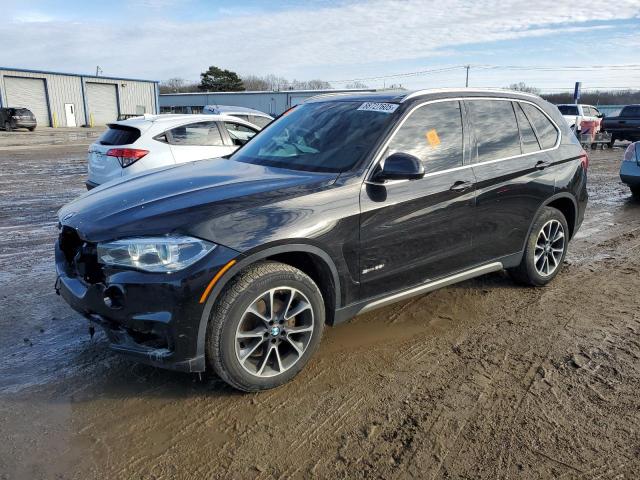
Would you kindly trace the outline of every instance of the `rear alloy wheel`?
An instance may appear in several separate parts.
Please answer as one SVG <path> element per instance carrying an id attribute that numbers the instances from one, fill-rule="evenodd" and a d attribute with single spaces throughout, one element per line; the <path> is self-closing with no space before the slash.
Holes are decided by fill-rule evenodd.
<path id="1" fill-rule="evenodd" d="M 252 265 L 234 277 L 217 298 L 209 321 L 206 344 L 207 364 L 224 380 L 235 388 L 246 391 L 256 391 L 274 388 L 291 380 L 306 364 L 320 343 L 325 319 L 324 303 L 320 291 L 311 278 L 301 271 L 289 265 L 269 261 Z"/>
<path id="2" fill-rule="evenodd" d="M 534 263 L 536 270 L 540 275 L 545 277 L 553 274 L 559 266 L 565 251 L 566 238 L 564 229 L 562 224 L 556 219 L 547 221 L 539 232 L 534 251 Z"/>
<path id="3" fill-rule="evenodd" d="M 10 122 L 6 121 L 4 125 L 4 128 L 6 132 L 11 132 L 12 130 Z"/>
<path id="4" fill-rule="evenodd" d="M 569 229 L 564 215 L 557 209 L 550 207 L 544 207 L 538 216 L 531 229 L 526 245 L 523 257 L 519 266 L 508 271 L 517 282 L 537 286 L 543 286 L 550 282 L 558 273 L 566 255 L 569 238 Z"/>

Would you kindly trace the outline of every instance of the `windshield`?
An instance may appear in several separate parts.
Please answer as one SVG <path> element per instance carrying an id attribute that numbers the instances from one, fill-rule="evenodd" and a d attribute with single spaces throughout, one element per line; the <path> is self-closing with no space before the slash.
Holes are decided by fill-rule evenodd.
<path id="1" fill-rule="evenodd" d="M 300 105 L 270 125 L 230 158 L 236 161 L 292 169 L 319 172 L 342 172 L 350 169 L 366 155 L 375 143 L 390 120 L 391 114 L 380 109 L 366 108 L 367 102 L 335 102 L 312 103 Z M 394 105 L 389 111 L 394 112 L 398 105 Z"/>
<path id="2" fill-rule="evenodd" d="M 562 115 L 579 115 L 577 106 L 573 105 L 562 105 L 558 107 Z"/>

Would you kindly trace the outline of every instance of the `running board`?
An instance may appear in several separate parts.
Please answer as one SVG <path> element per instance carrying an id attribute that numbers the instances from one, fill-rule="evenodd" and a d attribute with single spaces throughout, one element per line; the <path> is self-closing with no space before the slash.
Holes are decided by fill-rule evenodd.
<path id="1" fill-rule="evenodd" d="M 498 271 L 503 269 L 503 264 L 500 262 L 495 262 L 468 270 L 433 282 L 423 284 L 405 291 L 399 292 L 384 298 L 372 302 L 365 305 L 362 309 L 357 312 L 357 315 L 403 300 L 422 294 L 430 292 L 438 289 L 447 286 L 493 272 Z"/>

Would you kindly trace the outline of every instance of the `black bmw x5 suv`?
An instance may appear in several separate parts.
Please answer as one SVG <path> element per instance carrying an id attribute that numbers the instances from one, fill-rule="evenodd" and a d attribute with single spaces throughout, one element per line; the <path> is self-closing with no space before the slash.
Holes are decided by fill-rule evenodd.
<path id="1" fill-rule="evenodd" d="M 72 307 L 105 329 L 112 348 L 130 357 L 157 366 L 192 372 L 212 370 L 234 387 L 247 391 L 265 390 L 289 381 L 302 369 L 319 345 L 325 324 L 335 325 L 365 311 L 490 272 L 505 269 L 519 282 L 540 286 L 552 280 L 561 268 L 569 242 L 581 224 L 587 200 L 587 157 L 556 108 L 534 95 L 494 90 L 434 90 L 409 93 L 319 96 L 289 111 L 229 157 L 200 161 L 142 174 L 94 189 L 59 210 L 60 234 L 56 247 L 57 290 Z"/>

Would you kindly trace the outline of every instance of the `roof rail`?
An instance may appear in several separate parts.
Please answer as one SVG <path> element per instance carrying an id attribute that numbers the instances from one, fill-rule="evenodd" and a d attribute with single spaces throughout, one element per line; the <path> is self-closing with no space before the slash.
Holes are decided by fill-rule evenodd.
<path id="1" fill-rule="evenodd" d="M 373 92 L 368 92 L 350 91 L 348 92 L 337 92 L 325 93 L 312 96 L 305 99 L 303 103 L 309 100 L 327 97 L 338 96 L 347 96 L 356 94 L 361 93 L 365 94 L 367 93 L 371 93 Z"/>
<path id="2" fill-rule="evenodd" d="M 538 98 L 538 95 L 530 93 L 500 88 L 475 88 L 463 87 L 461 88 L 450 88 L 428 89 L 414 91 L 406 95 L 401 101 L 402 103 L 412 98 L 428 94 L 447 93 L 461 92 L 478 93 L 494 93 L 498 92 L 509 93 L 513 93 Z"/>

